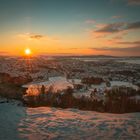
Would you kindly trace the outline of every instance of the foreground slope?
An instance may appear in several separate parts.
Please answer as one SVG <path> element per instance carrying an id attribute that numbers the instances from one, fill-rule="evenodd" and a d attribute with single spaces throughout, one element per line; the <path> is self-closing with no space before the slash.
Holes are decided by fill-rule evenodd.
<path id="1" fill-rule="evenodd" d="M 0 106 L 0 139 L 9 140 L 19 140 L 23 139 L 36 140 L 53 139 L 51 140 L 62 139 L 60 140 L 67 139 L 75 140 L 82 139 L 90 139 L 88 140 L 95 139 L 117 139 L 121 140 L 126 139 L 133 139 L 138 140 L 140 136 L 140 113 L 122 114 L 113 114 L 101 113 L 86 111 L 82 111 L 74 109 L 65 109 L 67 110 L 46 107 L 32 108 L 25 108 L 21 106 L 18 106 L 12 103 L 2 103 Z"/>

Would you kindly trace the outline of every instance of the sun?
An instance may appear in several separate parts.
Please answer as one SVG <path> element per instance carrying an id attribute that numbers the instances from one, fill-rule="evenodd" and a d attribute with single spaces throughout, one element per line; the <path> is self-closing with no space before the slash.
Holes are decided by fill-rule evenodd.
<path id="1" fill-rule="evenodd" d="M 31 55 L 31 51 L 28 47 L 27 49 L 25 49 L 24 53 L 26 53 L 24 54 L 28 56 Z"/>

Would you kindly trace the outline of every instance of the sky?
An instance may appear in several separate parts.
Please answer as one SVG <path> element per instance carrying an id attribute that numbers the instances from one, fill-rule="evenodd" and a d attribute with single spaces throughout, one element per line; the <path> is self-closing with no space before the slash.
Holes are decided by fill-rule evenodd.
<path id="1" fill-rule="evenodd" d="M 29 47 L 34 55 L 42 54 L 53 55 L 104 55 L 127 56 L 140 56 L 140 0 L 0 0 L 0 55 L 22 55 L 25 49 Z"/>

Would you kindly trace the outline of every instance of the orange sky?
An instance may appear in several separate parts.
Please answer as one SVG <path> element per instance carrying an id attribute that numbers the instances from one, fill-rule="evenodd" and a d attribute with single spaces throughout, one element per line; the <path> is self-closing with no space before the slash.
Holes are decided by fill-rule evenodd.
<path id="1" fill-rule="evenodd" d="M 49 1 L 27 0 L 21 1 L 17 0 L 7 1 L 9 2 L 4 1 L 0 2 L 0 55 L 24 55 L 24 50 L 29 47 L 32 51 L 32 55 L 48 54 L 49 55 L 109 55 L 140 56 L 140 20 L 139 15 L 140 9 L 140 5 L 139 1 L 133 3 L 128 0 L 124 1 L 123 0 L 113 1 L 85 0 L 79 0 L 82 2 L 75 1 L 73 0 L 69 1 L 63 0 L 60 2 L 57 0 L 55 2 Z"/>

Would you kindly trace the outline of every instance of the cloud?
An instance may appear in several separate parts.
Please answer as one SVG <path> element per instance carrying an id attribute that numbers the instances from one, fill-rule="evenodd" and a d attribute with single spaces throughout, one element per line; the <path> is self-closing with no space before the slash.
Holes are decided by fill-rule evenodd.
<path id="1" fill-rule="evenodd" d="M 30 38 L 33 39 L 37 39 L 38 40 L 43 38 L 45 36 L 38 34 L 34 34 L 36 35 L 30 35 Z"/>
<path id="2" fill-rule="evenodd" d="M 95 31 L 95 32 L 104 33 L 115 33 L 128 30 L 136 29 L 140 29 L 140 21 L 136 21 L 138 22 L 127 23 L 123 22 L 119 23 L 115 23 L 107 24 L 100 28 Z"/>
<path id="3" fill-rule="evenodd" d="M 92 47 L 94 48 L 89 48 L 91 49 L 99 51 L 114 51 L 125 52 L 129 52 L 136 53 L 136 52 L 140 54 L 140 46 L 135 46 L 133 47 L 106 47 L 96 48 Z"/>
<path id="4" fill-rule="evenodd" d="M 131 5 L 140 5 L 140 0 L 128 0 L 128 4 Z"/>
<path id="5" fill-rule="evenodd" d="M 136 21 L 138 22 L 128 23 L 127 24 L 126 30 L 131 29 L 140 29 L 140 21 Z"/>
<path id="6" fill-rule="evenodd" d="M 119 43 L 117 44 L 126 45 L 139 45 L 140 47 L 140 41 L 132 41 L 134 42 L 126 41 L 121 41 L 116 43 Z"/>
<path id="7" fill-rule="evenodd" d="M 123 23 L 114 23 L 112 24 L 107 24 L 104 26 L 96 30 L 95 32 L 102 33 L 112 33 L 121 31 L 125 28 L 125 24 Z"/>
<path id="8" fill-rule="evenodd" d="M 57 36 L 49 36 L 36 33 L 24 33 L 16 35 L 16 37 L 26 40 L 33 41 L 45 40 L 46 41 L 57 41 L 61 39 Z"/>
<path id="9" fill-rule="evenodd" d="M 90 35 L 91 33 L 92 37 L 99 38 L 104 38 L 108 36 L 106 35 L 120 35 L 120 36 L 128 33 L 128 31 L 139 29 L 140 29 L 140 21 L 136 21 L 138 22 L 130 22 L 132 23 L 126 22 L 118 22 L 114 23 L 102 24 L 98 24 L 96 25 L 96 29 L 92 30 L 90 30 Z"/>
<path id="10" fill-rule="evenodd" d="M 46 36 L 40 34 L 30 33 L 24 33 L 22 34 L 18 34 L 18 37 L 28 40 L 39 40 L 46 37 Z"/>

